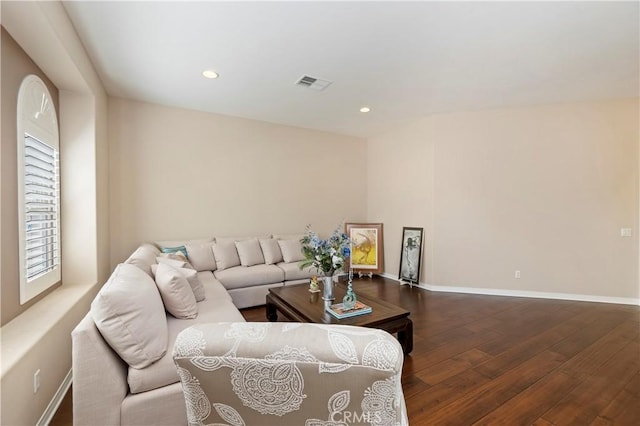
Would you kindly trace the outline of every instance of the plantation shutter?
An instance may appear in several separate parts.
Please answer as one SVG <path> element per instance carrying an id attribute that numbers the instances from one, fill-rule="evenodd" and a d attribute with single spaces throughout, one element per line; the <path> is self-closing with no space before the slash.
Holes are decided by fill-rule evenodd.
<path id="1" fill-rule="evenodd" d="M 25 251 L 25 263 L 27 283 L 57 268 L 60 263 L 59 232 L 59 155 L 57 150 L 25 133 L 24 170 L 24 177 Z"/>

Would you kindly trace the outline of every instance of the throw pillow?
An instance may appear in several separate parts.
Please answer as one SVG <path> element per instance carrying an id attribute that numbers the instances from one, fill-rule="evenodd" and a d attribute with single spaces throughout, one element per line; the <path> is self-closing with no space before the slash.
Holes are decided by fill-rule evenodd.
<path id="1" fill-rule="evenodd" d="M 298 240 L 277 240 L 281 250 L 284 262 L 289 263 L 300 261 L 304 259 L 304 256 L 302 252 L 302 243 Z"/>
<path id="2" fill-rule="evenodd" d="M 161 253 L 158 249 L 148 244 L 143 244 L 135 250 L 125 262 L 125 263 L 134 265 L 136 266 L 145 272 L 151 277 L 151 265 L 156 263 L 155 258 Z"/>
<path id="3" fill-rule="evenodd" d="M 180 253 L 184 256 L 187 257 L 187 250 L 185 246 L 183 245 L 179 245 L 181 246 L 169 247 L 161 247 L 161 252 L 164 253 Z"/>
<path id="4" fill-rule="evenodd" d="M 199 280 L 197 271 L 193 269 L 179 268 L 178 270 L 187 280 L 189 284 L 197 302 L 199 302 L 205 299 L 205 290 L 204 286 L 200 280 Z"/>
<path id="5" fill-rule="evenodd" d="M 158 264 L 156 275 L 156 283 L 166 310 L 172 315 L 177 318 L 189 319 L 197 317 L 198 311 L 194 294 L 185 276 L 179 271 L 166 264 Z"/>
<path id="6" fill-rule="evenodd" d="M 193 243 L 189 243 L 185 245 L 190 262 L 196 271 L 215 271 L 217 267 L 212 247 L 214 243 L 210 242 L 208 243 L 199 244 Z"/>
<path id="7" fill-rule="evenodd" d="M 91 313 L 97 328 L 110 346 L 119 356 L 133 368 L 141 369 L 150 365 L 166 354 L 168 341 L 168 331 L 165 310 L 158 289 L 152 279 L 147 274 L 137 267 L 131 264 L 119 264 L 107 282 L 101 289 L 91 304 Z"/>
<path id="8" fill-rule="evenodd" d="M 213 247 L 213 251 L 215 258 L 217 266 L 217 270 L 221 271 L 232 267 L 240 265 L 240 261 L 236 247 L 235 242 L 216 242 Z"/>
<path id="9" fill-rule="evenodd" d="M 176 260 L 184 262 L 187 262 L 187 257 L 180 251 L 172 253 L 162 253 L 158 256 L 161 257 Z"/>
<path id="10" fill-rule="evenodd" d="M 157 256 L 156 260 L 158 264 L 165 264 L 174 268 L 184 268 L 188 266 L 188 263 L 184 261 L 169 258 L 165 257 Z"/>
<path id="11" fill-rule="evenodd" d="M 236 247 L 239 257 L 242 266 L 251 266 L 259 264 L 264 264 L 265 260 L 257 238 L 247 240 L 235 242 Z"/>
<path id="12" fill-rule="evenodd" d="M 197 302 L 204 300 L 206 298 L 204 286 L 198 277 L 197 273 L 194 269 L 182 268 L 174 268 L 177 270 L 186 278 L 193 292 Z M 152 273 L 155 278 L 159 264 L 155 264 L 151 266 Z"/>
<path id="13" fill-rule="evenodd" d="M 259 241 L 266 264 L 275 264 L 283 261 L 283 258 L 281 250 L 277 240 L 269 238 L 270 239 L 260 239 Z"/>

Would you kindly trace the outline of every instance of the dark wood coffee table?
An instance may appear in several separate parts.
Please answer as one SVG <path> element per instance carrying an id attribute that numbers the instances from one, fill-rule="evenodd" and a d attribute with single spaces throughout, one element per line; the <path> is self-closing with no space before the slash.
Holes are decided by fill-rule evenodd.
<path id="1" fill-rule="evenodd" d="M 270 288 L 266 298 L 266 314 L 269 321 L 277 321 L 279 312 L 285 317 L 293 321 L 312 323 L 352 325 L 382 329 L 390 333 L 397 333 L 397 338 L 402 347 L 405 354 L 409 354 L 413 348 L 413 323 L 408 317 L 410 312 L 402 308 L 378 299 L 374 300 L 358 295 L 358 300 L 372 307 L 371 313 L 343 319 L 338 319 L 325 311 L 325 302 L 322 298 L 321 293 L 309 293 L 309 284 L 301 284 Z M 340 303 L 346 292 L 344 285 L 337 285 L 334 291 L 335 299 L 332 303 Z"/>

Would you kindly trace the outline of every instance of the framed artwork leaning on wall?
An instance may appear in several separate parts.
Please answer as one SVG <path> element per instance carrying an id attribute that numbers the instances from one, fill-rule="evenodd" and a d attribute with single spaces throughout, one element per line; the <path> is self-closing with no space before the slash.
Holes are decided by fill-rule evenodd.
<path id="1" fill-rule="evenodd" d="M 421 257 L 423 234 L 423 228 L 407 227 L 403 227 L 401 250 L 399 274 L 399 280 L 402 282 L 407 282 L 411 284 L 418 284 L 419 282 L 421 262 Z"/>
<path id="2" fill-rule="evenodd" d="M 349 260 L 349 267 L 354 273 L 370 275 L 379 274 L 384 271 L 383 258 L 383 223 L 345 223 L 345 232 L 351 241 L 351 254 Z"/>

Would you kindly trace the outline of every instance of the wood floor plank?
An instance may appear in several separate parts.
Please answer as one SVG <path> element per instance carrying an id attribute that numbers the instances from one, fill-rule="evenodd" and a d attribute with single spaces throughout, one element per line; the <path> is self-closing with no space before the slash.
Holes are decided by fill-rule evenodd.
<path id="1" fill-rule="evenodd" d="M 624 321 L 624 318 L 620 315 L 606 315 L 598 318 L 597 322 L 594 320 L 588 327 L 584 327 L 580 333 L 576 333 L 555 345 L 552 349 L 557 352 L 565 355 L 568 357 L 572 357 L 584 350 L 607 333 Z"/>
<path id="2" fill-rule="evenodd" d="M 432 411 L 430 420 L 435 424 L 445 424 L 449 425 L 472 424 L 488 414 L 542 378 L 566 360 L 565 356 L 549 351 L 544 351 L 515 368 L 457 399 L 450 404 Z"/>
<path id="3" fill-rule="evenodd" d="M 610 425 L 640 425 L 640 398 L 625 389 L 623 389 L 611 402 L 597 418 L 590 424 L 599 426 Z"/>
<path id="4" fill-rule="evenodd" d="M 636 326 L 629 322 L 623 322 L 572 358 L 562 366 L 563 370 L 575 375 L 591 372 L 598 369 L 631 341 L 636 333 Z"/>
<path id="5" fill-rule="evenodd" d="M 631 379 L 627 385 L 625 386 L 625 390 L 638 397 L 640 397 L 640 373 L 636 373 L 638 374 L 633 375 Z M 640 357 L 640 352 L 638 355 L 639 359 Z"/>
<path id="6" fill-rule="evenodd" d="M 445 380 L 486 361 L 492 357 L 477 349 L 474 348 L 469 350 L 425 369 L 417 373 L 416 376 L 429 385 L 435 385 Z"/>
<path id="7" fill-rule="evenodd" d="M 569 425 L 583 425 L 591 423 L 603 411 L 634 377 L 640 370 L 640 346 L 635 340 L 628 343 L 605 363 L 596 367 L 593 363 L 594 369 L 589 371 L 583 371 L 580 375 L 582 379 L 580 385 L 567 395 L 553 408 L 546 413 L 542 417 L 550 422 Z M 562 369 L 570 375 L 574 372 L 570 369 L 566 370 Z"/>
<path id="8" fill-rule="evenodd" d="M 421 364 L 425 369 L 447 359 L 452 358 L 487 342 L 498 339 L 502 336 L 498 333 L 492 332 L 487 332 L 483 333 L 477 333 L 464 339 L 455 339 L 432 350 L 429 350 L 415 356 L 421 358 Z M 419 369 L 416 373 L 420 378 Z"/>
<path id="9" fill-rule="evenodd" d="M 530 425 L 533 426 L 556 426 L 551 423 L 547 421 L 542 418 L 538 418 L 537 420 Z"/>
<path id="10" fill-rule="evenodd" d="M 557 395 L 561 394 L 565 394 L 574 388 L 579 382 L 579 380 L 560 371 L 554 371 L 503 404 L 474 424 L 478 425 L 488 426 L 498 424 L 502 424 L 514 426 L 519 425 L 526 426 L 532 424 L 542 415 L 557 403 Z"/>
<path id="11" fill-rule="evenodd" d="M 490 377 L 497 377 L 509 370 L 522 363 L 570 335 L 578 330 L 579 325 L 574 325 L 567 323 L 562 323 L 543 332 L 521 341 L 512 342 L 512 347 L 506 350 L 492 359 L 479 365 L 476 370 Z"/>
<path id="12" fill-rule="evenodd" d="M 490 379 L 472 370 L 467 370 L 436 385 L 431 387 L 427 391 L 414 395 L 412 398 L 406 399 L 407 409 L 410 420 L 410 424 L 421 425 L 432 424 L 432 413 L 439 407 L 445 406 L 450 403 L 454 402 L 462 396 L 489 383 Z"/>

